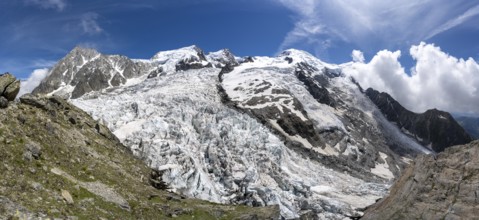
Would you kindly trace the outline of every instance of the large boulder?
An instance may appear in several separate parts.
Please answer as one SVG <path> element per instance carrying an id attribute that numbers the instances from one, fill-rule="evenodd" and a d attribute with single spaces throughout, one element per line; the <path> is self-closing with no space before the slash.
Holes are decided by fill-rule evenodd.
<path id="1" fill-rule="evenodd" d="M 4 73 L 6 74 L 0 74 L 0 90 L 2 93 L 3 95 L 3 92 L 9 85 L 15 81 L 15 77 L 9 73 Z"/>
<path id="2" fill-rule="evenodd" d="M 18 94 L 20 90 L 20 82 L 19 80 L 15 80 L 12 84 L 9 85 L 3 93 L 3 96 L 7 98 L 7 100 L 11 101 L 15 100 L 15 99 Z"/>
<path id="3" fill-rule="evenodd" d="M 16 79 L 11 73 L 0 74 L 0 96 L 1 96 L 5 97 L 8 101 L 12 101 L 15 99 L 19 92 L 20 88 L 20 81 Z"/>

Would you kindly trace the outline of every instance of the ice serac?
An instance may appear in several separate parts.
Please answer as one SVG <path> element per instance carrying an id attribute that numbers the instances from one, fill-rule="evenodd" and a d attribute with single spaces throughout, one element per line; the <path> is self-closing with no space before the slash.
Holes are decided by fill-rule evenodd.
<path id="1" fill-rule="evenodd" d="M 423 145 L 428 147 L 436 152 L 441 152 L 446 148 L 451 146 L 469 143 L 472 139 L 469 135 L 457 122 L 449 113 L 435 109 L 432 109 L 420 114 L 409 111 L 405 108 L 388 94 L 383 92 L 379 92 L 371 88 L 368 88 L 365 93 L 377 106 L 389 121 L 393 122 L 407 134 L 414 138 Z"/>
<path id="2" fill-rule="evenodd" d="M 479 165 L 479 160 L 477 156 L 479 153 L 479 142 L 476 141 L 466 145 L 447 148 L 442 152 L 436 155 L 421 155 L 413 162 L 409 166 L 393 186 L 389 195 L 368 209 L 362 219 L 368 220 L 373 219 L 476 219 L 479 214 L 479 205 L 477 184 L 479 181 L 479 172 L 477 168 Z"/>
<path id="3" fill-rule="evenodd" d="M 227 49 L 205 55 L 196 45 L 175 50 L 159 52 L 150 59 L 128 59 L 140 70 L 130 78 L 122 75 L 126 82 L 119 79 L 106 87 L 72 96 L 73 90 L 61 86 L 45 92 L 53 94 L 63 90 L 72 103 L 88 112 L 96 119 L 103 121 L 123 143 L 150 166 L 161 172 L 163 180 L 175 191 L 187 196 L 223 203 L 259 206 L 278 204 L 283 217 L 288 219 L 309 216 L 316 218 L 335 219 L 361 216 L 363 209 L 385 195 L 390 182 L 396 177 L 411 158 L 428 150 L 406 135 L 396 126 L 388 121 L 351 78 L 341 73 L 341 66 L 328 64 L 303 51 L 289 50 L 276 57 L 257 57 L 237 58 Z M 88 73 L 72 84 L 68 77 L 57 84 L 74 86 L 88 80 L 88 74 L 105 73 L 104 65 L 89 64 Z M 55 81 L 53 72 L 44 82 Z M 120 57 L 99 55 L 101 57 Z"/>

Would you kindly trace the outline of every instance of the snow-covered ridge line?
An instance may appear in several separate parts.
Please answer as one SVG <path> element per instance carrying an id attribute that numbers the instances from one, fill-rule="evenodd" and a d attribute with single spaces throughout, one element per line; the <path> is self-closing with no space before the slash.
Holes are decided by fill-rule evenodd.
<path id="1" fill-rule="evenodd" d="M 238 63 L 233 55 L 227 49 L 205 55 L 201 49 L 194 45 L 178 49 L 159 52 L 149 59 L 130 59 L 127 57 L 119 55 L 110 55 L 100 54 L 97 50 L 84 48 L 76 47 L 64 58 L 51 69 L 48 75 L 32 93 L 53 94 L 68 98 L 77 98 L 89 92 L 107 90 L 123 85 L 131 85 L 138 80 L 130 80 L 136 78 L 140 78 L 145 75 L 151 78 L 161 75 L 170 74 L 177 71 L 200 68 L 215 66 L 220 67 L 230 63 L 237 65 Z"/>

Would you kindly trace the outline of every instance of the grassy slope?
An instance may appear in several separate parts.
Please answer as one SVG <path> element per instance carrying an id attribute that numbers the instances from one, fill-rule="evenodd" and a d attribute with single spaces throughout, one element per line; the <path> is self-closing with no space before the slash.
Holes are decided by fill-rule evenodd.
<path id="1" fill-rule="evenodd" d="M 42 98 L 32 102 L 34 104 L 12 104 L 6 109 L 0 109 L 0 219 L 12 217 L 36 216 L 61 217 L 75 216 L 81 219 L 167 219 L 173 217 L 177 219 L 248 219 L 256 217 L 260 219 L 277 218 L 279 212 L 277 207 L 252 208 L 244 206 L 228 206 L 190 199 L 184 199 L 172 193 L 155 189 L 148 184 L 150 169 L 132 155 L 104 126 L 100 125 L 84 112 L 62 100 Z M 42 155 L 36 160 L 27 148 L 33 145 L 40 146 Z M 61 190 L 67 190 L 73 198 L 73 204 L 67 204 Z"/>

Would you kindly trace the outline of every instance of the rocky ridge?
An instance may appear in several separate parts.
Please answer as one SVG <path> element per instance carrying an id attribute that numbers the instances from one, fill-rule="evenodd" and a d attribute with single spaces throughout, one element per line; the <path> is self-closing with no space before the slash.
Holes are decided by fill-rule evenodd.
<path id="1" fill-rule="evenodd" d="M 477 168 L 479 165 L 479 140 L 466 145 L 451 147 L 436 155 L 420 155 L 411 163 L 392 187 L 388 196 L 369 208 L 362 219 L 368 220 L 369 219 L 476 219 L 479 214 L 479 199 L 477 185 L 479 181 L 479 172 Z"/>
<path id="2" fill-rule="evenodd" d="M 400 103 L 395 100 L 388 94 L 383 92 L 381 93 L 371 88 L 368 88 L 365 93 L 378 107 L 389 121 L 393 122 L 407 134 L 416 139 L 418 142 L 436 152 L 440 152 L 450 146 L 465 144 L 471 142 L 472 139 L 469 135 L 457 122 L 449 113 L 435 109 L 432 109 L 420 114 L 412 112 L 403 107 Z"/>
<path id="3" fill-rule="evenodd" d="M 166 186 L 162 180 L 158 178 L 158 171 L 152 170 L 141 161 L 133 156 L 129 149 L 124 146 L 109 129 L 86 113 L 61 98 L 54 96 L 48 98 L 30 95 L 23 95 L 18 103 L 11 103 L 6 109 L 0 109 L 0 174 L 0 219 L 33 219 L 44 218 L 79 219 L 164 219 L 176 218 L 181 219 L 276 219 L 280 216 L 278 207 L 253 208 L 244 206 L 229 206 L 191 199 L 187 199 L 179 195 L 165 191 Z"/>
<path id="4" fill-rule="evenodd" d="M 48 78 L 40 83 L 40 85 L 33 90 L 32 94 L 55 94 L 67 98 L 77 98 L 87 93 L 116 87 L 127 84 L 128 80 L 146 76 L 152 78 L 168 72 L 208 67 L 212 65 L 207 60 L 202 50 L 195 46 L 191 46 L 177 50 L 160 52 L 148 60 L 130 59 L 124 56 L 118 55 L 104 55 L 93 49 L 76 47 L 53 67 Z M 170 62 L 175 59 L 175 62 Z"/>

